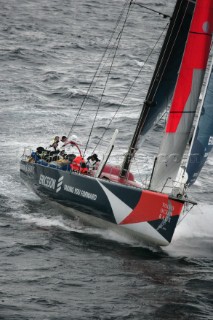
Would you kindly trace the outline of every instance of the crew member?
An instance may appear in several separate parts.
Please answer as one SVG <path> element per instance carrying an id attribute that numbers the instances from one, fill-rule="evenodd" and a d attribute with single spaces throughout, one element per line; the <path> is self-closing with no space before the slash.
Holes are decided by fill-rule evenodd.
<path id="1" fill-rule="evenodd" d="M 89 168 L 94 170 L 96 166 L 96 163 L 99 162 L 100 162 L 100 160 L 97 155 L 98 154 L 93 154 L 87 158 L 87 165 Z"/>
<path id="2" fill-rule="evenodd" d="M 84 158 L 80 156 L 76 156 L 78 157 L 75 157 L 70 165 L 72 171 L 77 172 L 82 174 L 86 174 L 88 173 L 88 169 L 85 162 Z"/>
<path id="3" fill-rule="evenodd" d="M 60 151 L 65 150 L 65 144 L 67 141 L 67 137 L 66 136 L 62 136 L 62 137 L 58 143 L 58 147 Z"/>
<path id="4" fill-rule="evenodd" d="M 49 151 L 53 152 L 57 150 L 58 150 L 58 145 L 60 138 L 59 140 L 59 136 L 55 136 L 54 140 L 53 141 L 50 145 L 48 149 Z"/>

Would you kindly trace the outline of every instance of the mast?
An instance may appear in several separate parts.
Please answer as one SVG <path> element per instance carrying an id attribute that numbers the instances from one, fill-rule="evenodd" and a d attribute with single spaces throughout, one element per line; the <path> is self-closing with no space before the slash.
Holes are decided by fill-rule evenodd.
<path id="1" fill-rule="evenodd" d="M 125 177 L 128 171 L 133 156 L 140 146 L 141 139 L 153 125 L 158 115 L 163 112 L 168 105 L 171 99 L 177 79 L 180 66 L 191 21 L 195 5 L 195 1 L 185 0 L 177 0 L 164 42 L 162 48 L 149 88 L 134 134 L 127 153 L 124 159 L 121 169 L 120 176 Z"/>
<path id="2" fill-rule="evenodd" d="M 213 0 L 197 0 L 195 9 L 188 37 L 179 75 L 174 94 L 168 118 L 165 133 L 160 148 L 153 172 L 150 188 L 154 190 L 162 192 L 168 181 L 175 181 L 189 138 L 199 99 L 200 92 L 202 87 L 205 71 L 209 55 L 212 35 L 213 21 Z M 172 191 L 169 187 L 168 192 Z"/>

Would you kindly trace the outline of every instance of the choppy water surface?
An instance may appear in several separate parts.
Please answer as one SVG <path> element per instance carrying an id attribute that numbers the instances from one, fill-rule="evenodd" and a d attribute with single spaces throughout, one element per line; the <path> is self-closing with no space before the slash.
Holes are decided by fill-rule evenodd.
<path id="1" fill-rule="evenodd" d="M 55 134 L 67 134 L 79 109 L 124 5 L 124 1 L 78 0 L 29 1 L 2 0 L 1 4 L 0 49 L 1 80 L 0 119 L 1 130 L 0 191 L 1 210 L 0 229 L 0 319 L 162 319 L 213 319 L 213 242 L 212 227 L 213 223 L 212 178 L 213 163 L 211 157 L 197 183 L 191 190 L 191 195 L 200 203 L 179 224 L 172 243 L 168 248 L 160 249 L 149 248 L 128 238 L 124 238 L 108 230 L 102 230 L 82 225 L 80 221 L 74 221 L 62 210 L 42 201 L 22 184 L 19 177 L 19 160 L 25 146 L 47 145 Z M 89 148 L 92 149 L 113 116 L 168 21 L 137 6 L 132 6 L 114 62 L 110 80 L 104 94 Z M 141 106 L 159 49 L 159 44 L 146 64 L 142 73 L 108 129 L 100 153 L 114 130 L 118 128 L 120 132 L 112 159 L 118 159 L 125 152 Z M 100 75 L 94 89 L 90 92 L 88 102 L 82 110 L 74 129 L 85 146 L 100 98 L 105 81 Z M 152 160 L 159 144 L 155 130 L 150 136 L 143 153 L 138 155 L 143 179 L 150 170 Z M 172 13 L 173 0 L 143 1 L 148 6 L 161 12 Z M 107 75 L 110 65 L 109 61 L 103 68 L 101 75 Z"/>

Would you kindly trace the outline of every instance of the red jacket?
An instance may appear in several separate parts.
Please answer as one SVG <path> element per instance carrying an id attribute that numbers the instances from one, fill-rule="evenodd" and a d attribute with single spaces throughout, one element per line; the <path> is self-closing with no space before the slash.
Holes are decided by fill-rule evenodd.
<path id="1" fill-rule="evenodd" d="M 87 169 L 86 164 L 84 158 L 80 156 L 77 156 L 70 165 L 70 166 L 72 170 L 72 171 L 76 171 L 82 173 L 82 174 L 86 174 L 88 171 L 88 167 Z"/>

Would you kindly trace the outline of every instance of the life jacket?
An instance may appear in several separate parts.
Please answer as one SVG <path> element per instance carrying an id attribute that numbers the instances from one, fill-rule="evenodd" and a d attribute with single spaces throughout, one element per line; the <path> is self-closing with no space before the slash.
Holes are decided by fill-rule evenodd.
<path id="1" fill-rule="evenodd" d="M 85 161 L 82 156 L 78 156 L 76 157 L 75 157 L 71 164 L 70 165 L 70 166 L 72 170 L 72 171 L 79 172 L 83 174 L 86 174 L 88 171 L 88 169 L 86 165 Z"/>

